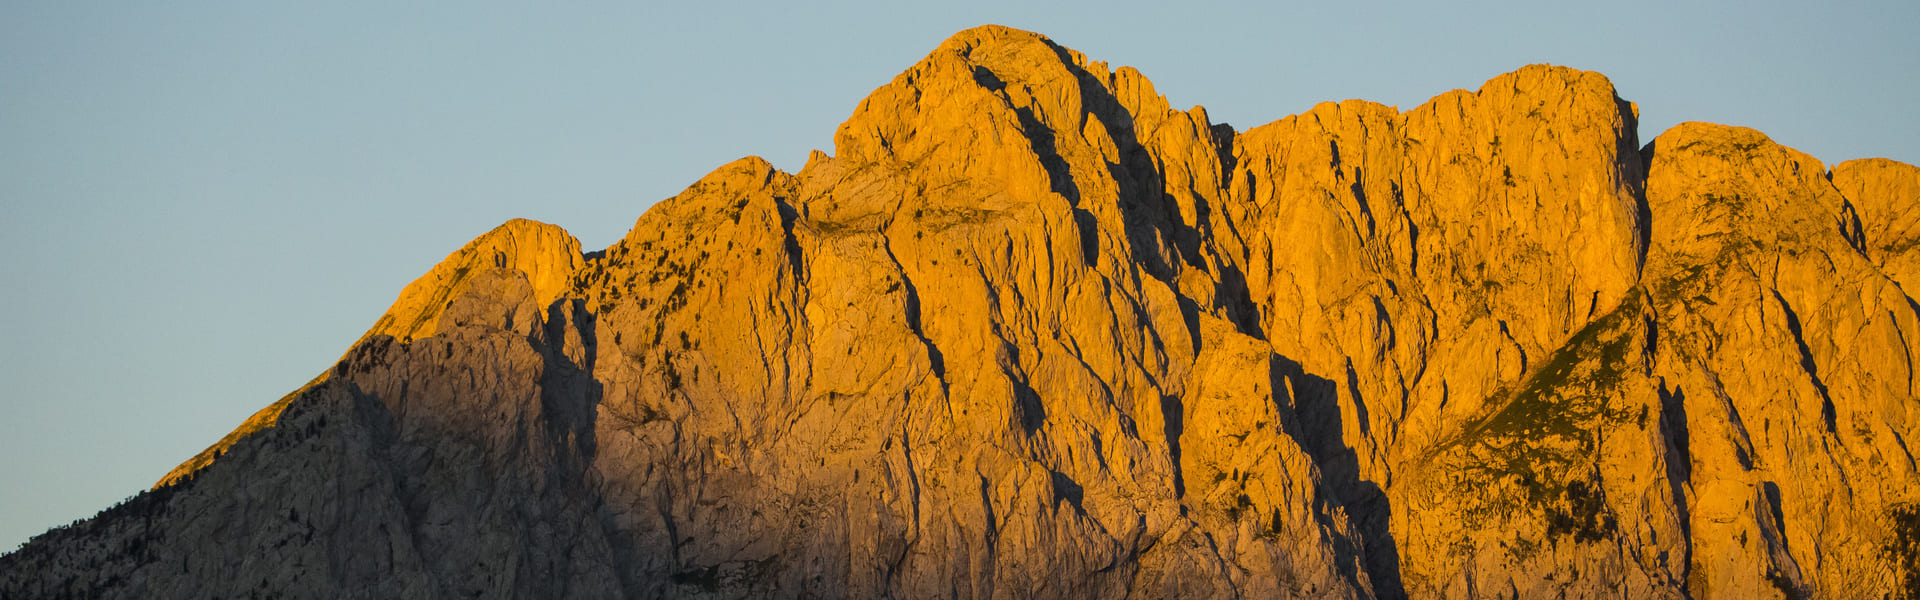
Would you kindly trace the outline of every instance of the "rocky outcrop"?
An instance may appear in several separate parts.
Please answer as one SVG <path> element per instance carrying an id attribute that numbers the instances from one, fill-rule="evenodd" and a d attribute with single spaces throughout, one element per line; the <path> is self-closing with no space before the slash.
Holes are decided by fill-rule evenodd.
<path id="1" fill-rule="evenodd" d="M 1862 159 L 1843 162 L 1832 168 L 1830 180 L 1852 204 L 1861 228 L 1856 237 L 1861 249 L 1882 271 L 1908 291 L 1920 284 L 1920 253 L 1913 252 L 1920 244 L 1920 168 L 1888 159 Z"/>
<path id="2" fill-rule="evenodd" d="M 517 218 L 472 241 L 406 287 L 385 315 L 355 344 L 356 348 L 376 338 L 395 338 L 404 343 L 472 322 L 493 322 L 503 318 L 507 328 L 541 319 L 539 311 L 553 303 L 565 291 L 569 278 L 583 263 L 578 241 L 557 226 Z M 329 370 L 294 392 L 249 417 L 240 427 L 163 477 L 157 487 L 169 486 L 205 467 L 240 440 L 272 425 L 299 394 L 329 379 Z M 480 304 L 464 303 L 456 312 L 454 300 L 471 296 L 475 298 L 498 298 L 497 304 L 481 308 Z M 502 287 L 503 272 L 519 273 L 513 277 L 525 280 L 526 286 Z M 475 314 L 475 310 L 505 310 L 506 314 Z"/>
<path id="3" fill-rule="evenodd" d="M 1746 129 L 1691 123 L 1676 127 L 1655 141 L 1648 194 L 1655 216 L 1655 247 L 1645 279 L 1662 344 L 1652 358 L 1676 453 L 1687 459 L 1669 474 L 1681 487 L 1691 568 L 1689 585 L 1696 595 L 1759 596 L 1772 593 L 1874 598 L 1892 588 L 1894 520 L 1915 496 L 1914 465 L 1906 442 L 1914 437 L 1912 371 L 1915 312 L 1912 300 L 1861 251 L 1861 225 L 1848 198 L 1828 182 L 1821 163 Z"/>
<path id="4" fill-rule="evenodd" d="M 1036 34 L 989 25 L 959 33 L 861 103 L 824 152 L 790 175 L 754 157 L 730 163 L 646 212 L 619 243 L 588 255 L 556 227 L 516 220 L 472 242 L 414 283 L 337 365 L 170 474 L 151 492 L 0 558 L 0 595 L 544 597 L 1473 597 L 1864 598 L 1920 592 L 1912 374 L 1920 309 L 1909 296 L 1916 169 L 1891 161 L 1852 161 L 1833 170 L 1746 129 L 1685 123 L 1641 148 L 1633 109 L 1600 74 L 1533 65 L 1405 112 L 1360 100 L 1328 105 L 1242 132 L 1170 106 L 1138 72 L 1091 61 Z"/>

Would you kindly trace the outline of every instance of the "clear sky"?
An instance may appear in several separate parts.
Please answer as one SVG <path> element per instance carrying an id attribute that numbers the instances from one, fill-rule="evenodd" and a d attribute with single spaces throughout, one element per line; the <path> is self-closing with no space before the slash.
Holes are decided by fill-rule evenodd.
<path id="1" fill-rule="evenodd" d="M 470 239 L 515 216 L 561 224 L 593 250 L 614 242 L 647 207 L 730 160 L 754 153 L 793 171 L 813 147 L 831 151 L 832 132 L 862 98 L 960 29 L 989 22 L 1036 30 L 1097 60 L 1140 68 L 1177 107 L 1204 104 L 1213 118 L 1243 129 L 1306 110 L 1319 101 L 1362 98 L 1411 109 L 1431 96 L 1540 61 L 1604 72 L 1642 111 L 1643 142 L 1680 120 L 1703 120 L 1755 127 L 1828 163 L 1876 155 L 1919 164 L 1920 2 L 1431 2 L 1285 3 L 973 2 L 924 9 L 895 2 L 549 3 L 550 9 L 485 3 L 305 2 L 97 2 L 0 0 L 0 413 L 0 553 L 54 525 L 89 515 L 141 490 L 264 406 L 329 366 L 409 282 Z"/>

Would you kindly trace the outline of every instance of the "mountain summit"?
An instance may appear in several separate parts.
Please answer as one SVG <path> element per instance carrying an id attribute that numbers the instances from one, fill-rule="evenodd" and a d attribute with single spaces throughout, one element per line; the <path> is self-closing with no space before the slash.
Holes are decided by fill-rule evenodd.
<path id="1" fill-rule="evenodd" d="M 1920 472 L 1913 458 L 1920 306 L 1904 289 L 1920 280 L 1920 169 L 1884 159 L 1825 165 L 1747 128 L 1685 123 L 1641 146 L 1634 110 L 1600 73 L 1533 65 L 1405 111 L 1363 101 L 1332 103 L 1242 132 L 1210 121 L 1204 109 L 1174 110 L 1136 70 L 1094 62 L 1035 33 L 988 25 L 958 33 L 869 97 L 797 174 L 750 157 L 728 164 L 645 212 L 621 241 L 592 253 L 555 226 L 515 220 L 473 241 L 414 283 L 338 363 L 130 501 L 0 557 L 0 597 L 1083 598 L 1845 598 L 1920 597 Z"/>

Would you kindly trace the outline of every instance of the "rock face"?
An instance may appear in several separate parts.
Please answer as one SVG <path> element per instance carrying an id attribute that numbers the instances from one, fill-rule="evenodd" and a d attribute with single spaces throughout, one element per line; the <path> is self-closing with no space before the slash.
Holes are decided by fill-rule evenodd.
<path id="1" fill-rule="evenodd" d="M 159 597 L 1512 598 L 1920 598 L 1920 474 L 1906 441 L 1920 435 L 1913 368 L 1920 331 L 1920 169 L 1886 160 L 1848 161 L 1832 170 L 1751 130 L 1690 122 L 1640 146 L 1633 110 L 1600 74 L 1534 65 L 1405 111 L 1361 101 L 1332 104 L 1242 132 L 1170 106 L 1136 70 L 1108 68 L 1029 32 L 990 26 L 961 32 L 862 102 L 824 152 L 790 175 L 752 157 L 725 166 L 643 214 L 624 240 L 587 255 L 558 227 L 516 220 L 472 242 L 414 283 L 338 364 L 165 477 L 154 490 L 0 558 L 0 597 Z"/>

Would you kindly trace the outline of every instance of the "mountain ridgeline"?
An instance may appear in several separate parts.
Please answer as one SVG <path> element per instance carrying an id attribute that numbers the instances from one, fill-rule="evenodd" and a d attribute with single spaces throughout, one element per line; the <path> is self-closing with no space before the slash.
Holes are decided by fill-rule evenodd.
<path id="1" fill-rule="evenodd" d="M 559 227 L 515 220 L 469 243 L 414 283 L 338 363 L 127 503 L 41 536 L 0 561 L 0 597 L 819 598 L 1920 598 L 1920 473 L 1907 440 L 1920 438 L 1914 371 L 1920 344 L 1920 168 L 1882 159 L 1826 165 L 1747 128 L 1683 123 L 1642 146 L 1634 110 L 1600 73 L 1533 65 L 1408 110 L 1348 100 L 1243 131 L 1171 107 L 1137 71 L 1093 62 L 1034 33 L 987 25 L 959 33 L 868 98 L 797 174 L 749 157 L 724 166 L 644 213 L 622 241 L 587 254 Z"/>

